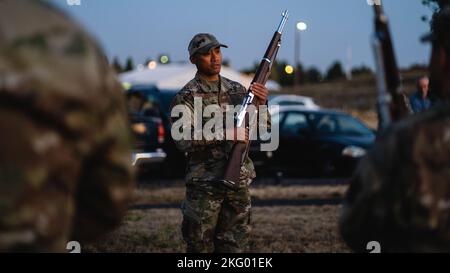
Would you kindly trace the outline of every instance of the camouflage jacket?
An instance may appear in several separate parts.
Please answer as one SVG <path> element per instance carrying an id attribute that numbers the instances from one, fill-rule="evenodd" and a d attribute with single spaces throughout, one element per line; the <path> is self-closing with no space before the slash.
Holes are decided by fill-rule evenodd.
<path id="1" fill-rule="evenodd" d="M 352 182 L 345 201 L 340 225 L 343 238 L 354 250 L 364 251 L 367 243 L 374 240 L 380 242 L 382 251 L 450 251 L 450 103 L 443 103 L 423 113 L 406 119 L 389 128 L 379 139 L 368 155 L 363 159 Z"/>
<path id="2" fill-rule="evenodd" d="M 187 166 L 186 181 L 199 180 L 204 180 L 209 181 L 218 180 L 223 177 L 233 143 L 222 138 L 207 140 L 203 138 L 200 140 L 194 140 L 195 129 L 191 127 L 191 140 L 179 140 L 175 141 L 178 148 L 183 152 L 187 153 Z M 194 79 L 189 82 L 181 89 L 172 102 L 172 108 L 177 105 L 187 106 L 190 113 L 189 119 L 193 122 L 194 118 L 194 98 L 202 98 L 202 111 L 209 105 L 219 105 L 225 119 L 227 105 L 234 106 L 241 105 L 244 98 L 247 94 L 246 88 L 238 83 L 221 76 L 219 82 L 214 83 L 208 82 L 200 78 L 197 73 Z M 253 163 L 247 155 L 241 169 L 241 180 L 251 181 L 256 176 Z M 270 129 L 270 116 L 268 115 L 258 121 L 266 123 Z M 202 124 L 204 125 L 212 118 L 206 118 L 202 117 Z M 178 119 L 172 117 L 172 124 Z"/>
<path id="3" fill-rule="evenodd" d="M 132 192 L 132 181 L 129 126 L 121 87 L 96 43 L 76 24 L 45 2 L 32 1 L 0 0 L 0 221 L 0 251 L 13 251 L 66 252 L 66 245 L 69 240 L 93 239 L 116 226 L 126 211 Z"/>

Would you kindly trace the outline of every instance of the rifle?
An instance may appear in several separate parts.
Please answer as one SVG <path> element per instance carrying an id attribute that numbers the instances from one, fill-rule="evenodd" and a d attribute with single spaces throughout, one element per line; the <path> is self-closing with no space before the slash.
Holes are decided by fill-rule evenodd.
<path id="1" fill-rule="evenodd" d="M 397 121 L 402 118 L 409 115 L 411 112 L 410 106 L 406 96 L 401 88 L 401 81 L 394 50 L 388 23 L 388 19 L 384 12 L 380 1 L 374 1 L 373 5 L 375 16 L 375 31 L 372 44 L 373 48 L 377 73 L 376 79 L 377 83 L 378 101 L 377 103 L 379 123 L 379 129 L 383 130 L 387 128 L 393 121 Z"/>
<path id="2" fill-rule="evenodd" d="M 274 62 L 279 49 L 281 45 L 281 38 L 284 27 L 288 18 L 288 12 L 287 10 L 283 12 L 281 21 L 278 28 L 274 34 L 264 55 L 252 81 L 252 83 L 258 83 L 265 84 L 269 76 L 273 62 Z M 234 144 L 231 150 L 230 155 L 224 177 L 220 182 L 228 188 L 234 190 L 238 189 L 241 167 L 247 155 L 251 143 L 246 144 L 238 142 Z M 254 95 L 249 88 L 248 93 L 244 99 L 235 121 L 237 127 L 248 126 L 248 114 L 247 110 L 249 105 L 255 104 Z"/>

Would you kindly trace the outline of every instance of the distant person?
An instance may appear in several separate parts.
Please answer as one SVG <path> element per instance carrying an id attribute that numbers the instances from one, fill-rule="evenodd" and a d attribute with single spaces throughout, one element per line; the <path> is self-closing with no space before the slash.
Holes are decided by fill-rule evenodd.
<path id="1" fill-rule="evenodd" d="M 433 18 L 431 35 L 432 51 L 430 62 L 430 86 L 438 102 L 429 110 L 407 118 L 393 125 L 382 134 L 375 145 L 359 166 L 345 199 L 340 225 L 340 229 L 344 240 L 353 250 L 364 252 L 369 241 L 377 241 L 381 247 L 381 252 L 450 252 L 450 246 L 450 76 L 450 15 L 450 7 L 446 7 Z"/>
<path id="2" fill-rule="evenodd" d="M 81 251 L 86 240 L 96 239 L 119 224 L 127 208 L 132 192 L 132 182 L 129 129 L 125 104 L 121 88 L 98 46 L 78 25 L 46 2 L 20 0 L 1 0 L 0 5 L 0 227 L 0 252 L 66 252 L 67 241 L 76 240 L 81 244 Z"/>
<path id="3" fill-rule="evenodd" d="M 419 113 L 429 109 L 431 107 L 432 103 L 429 97 L 429 78 L 426 76 L 422 76 L 424 77 L 420 77 L 417 81 L 417 91 L 412 94 L 409 99 L 412 110 L 415 113 Z"/>
<path id="4" fill-rule="evenodd" d="M 182 234 L 187 246 L 187 252 L 241 252 L 245 250 L 250 230 L 250 212 L 251 204 L 249 186 L 255 176 L 254 166 L 250 158 L 246 157 L 242 167 L 239 189 L 234 191 L 223 186 L 219 181 L 223 178 L 232 146 L 237 141 L 248 143 L 248 130 L 231 128 L 220 137 L 210 140 L 183 140 L 175 141 L 179 149 L 188 154 L 186 180 L 186 197 L 182 206 L 183 219 L 182 226 Z M 173 100 L 171 109 L 176 106 L 181 105 L 187 107 L 190 113 L 189 119 L 194 125 L 194 98 L 202 98 L 202 108 L 211 105 L 221 106 L 221 109 L 225 109 L 225 105 L 240 105 L 248 92 L 245 87 L 220 75 L 222 60 L 221 47 L 228 47 L 220 43 L 212 34 L 196 34 L 190 42 L 188 48 L 191 63 L 196 64 L 197 72 L 194 78 L 182 88 Z M 254 83 L 252 91 L 260 105 L 266 104 L 268 92 L 264 85 Z M 225 135 L 235 136 L 230 140 L 225 139 Z M 196 120 L 204 125 L 207 119 Z M 238 140 L 237 135 L 246 136 Z M 190 128 L 193 135 L 195 128 Z"/>

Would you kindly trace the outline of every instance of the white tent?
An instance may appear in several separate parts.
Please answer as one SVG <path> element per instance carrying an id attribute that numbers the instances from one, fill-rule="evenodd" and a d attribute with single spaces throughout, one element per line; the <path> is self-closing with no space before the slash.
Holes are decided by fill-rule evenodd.
<path id="1" fill-rule="evenodd" d="M 197 70 L 195 66 L 191 64 L 181 64 L 177 63 L 175 64 L 165 64 L 163 65 L 159 64 L 153 69 L 146 68 L 136 69 L 135 70 L 119 74 L 119 80 L 133 85 L 138 84 L 154 84 L 160 89 L 164 89 L 179 90 L 194 77 Z M 228 67 L 222 66 L 221 75 L 225 77 L 238 82 L 248 88 L 252 80 L 252 78 L 246 75 L 240 73 Z M 273 91 L 277 91 L 281 88 L 275 81 L 268 81 L 266 85 L 269 90 Z"/>

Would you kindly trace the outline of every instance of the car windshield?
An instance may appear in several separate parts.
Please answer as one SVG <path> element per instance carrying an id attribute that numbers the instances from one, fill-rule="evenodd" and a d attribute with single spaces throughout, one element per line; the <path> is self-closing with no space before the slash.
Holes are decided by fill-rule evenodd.
<path id="1" fill-rule="evenodd" d="M 284 121 L 283 125 L 281 128 L 281 134 L 285 136 L 294 136 L 298 135 L 303 129 L 309 130 L 309 126 L 307 118 L 305 114 L 298 112 L 292 112 L 287 115 L 287 116 Z"/>
<path id="2" fill-rule="evenodd" d="M 158 96 L 159 96 L 157 88 L 151 87 L 146 87 L 136 86 L 138 87 L 133 87 L 128 90 L 126 94 L 128 110 L 131 112 L 139 113 L 146 116 L 159 117 L 160 115 L 160 104 Z"/>
<path id="3" fill-rule="evenodd" d="M 361 122 L 354 118 L 348 115 L 338 114 L 310 114 L 309 118 L 311 121 L 316 132 L 324 134 L 350 135 L 355 135 L 359 136 L 364 135 L 370 135 L 374 133 Z"/>
<path id="4" fill-rule="evenodd" d="M 168 115 L 170 115 L 169 110 L 170 112 L 170 106 L 173 99 L 177 93 L 177 91 L 161 91 L 160 97 L 161 99 L 161 106 L 163 111 Z"/>

